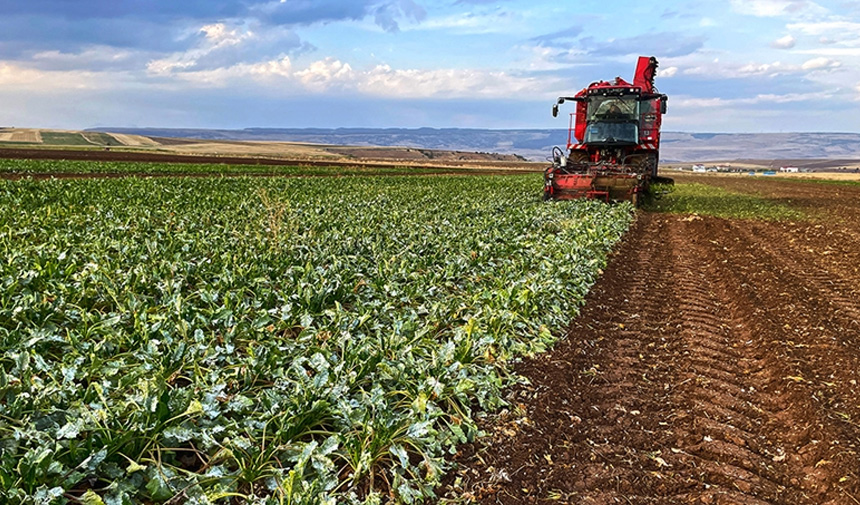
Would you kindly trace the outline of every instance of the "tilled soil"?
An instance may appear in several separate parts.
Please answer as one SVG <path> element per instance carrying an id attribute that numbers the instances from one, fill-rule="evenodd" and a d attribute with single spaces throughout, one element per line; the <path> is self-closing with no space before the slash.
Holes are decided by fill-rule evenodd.
<path id="1" fill-rule="evenodd" d="M 530 381 L 510 392 L 511 408 L 485 423 L 490 438 L 462 449 L 445 493 L 483 503 L 700 504 L 860 504 L 860 394 L 860 258 L 856 199 L 826 199 L 829 186 L 804 184 L 796 192 L 819 191 L 819 221 L 774 223 L 642 213 L 564 339 L 553 351 L 519 364 L 518 371 Z"/>

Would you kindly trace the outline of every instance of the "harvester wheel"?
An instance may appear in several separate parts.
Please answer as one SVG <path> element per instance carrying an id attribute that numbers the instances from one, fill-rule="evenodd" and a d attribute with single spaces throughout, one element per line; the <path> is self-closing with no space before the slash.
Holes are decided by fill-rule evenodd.
<path id="1" fill-rule="evenodd" d="M 586 163 L 588 160 L 588 154 L 585 152 L 577 150 L 571 151 L 568 159 L 572 163 Z"/>
<path id="2" fill-rule="evenodd" d="M 657 170 L 657 153 L 644 153 L 646 154 L 636 155 L 630 158 L 630 164 L 636 167 L 636 172 L 643 174 L 648 174 L 652 177 L 656 176 Z"/>
<path id="3" fill-rule="evenodd" d="M 567 163 L 567 168 L 573 171 L 578 172 L 585 172 L 587 171 L 585 167 L 589 160 L 588 154 L 586 152 L 575 150 L 570 151 Z"/>

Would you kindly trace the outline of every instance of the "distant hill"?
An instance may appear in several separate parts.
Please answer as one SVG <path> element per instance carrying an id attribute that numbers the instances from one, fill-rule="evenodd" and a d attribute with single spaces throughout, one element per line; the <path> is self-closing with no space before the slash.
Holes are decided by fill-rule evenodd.
<path id="1" fill-rule="evenodd" d="M 399 146 L 413 148 L 509 154 L 516 154 L 535 161 L 542 161 L 548 156 L 553 145 L 566 145 L 568 133 L 566 129 L 529 129 L 507 130 L 445 128 L 392 129 L 350 128 L 325 129 L 267 128 L 249 128 L 236 130 L 149 128 L 99 128 L 91 130 L 149 137 L 182 138 L 228 141 L 281 141 L 336 145 L 367 146 Z M 747 134 L 664 132 L 662 137 L 661 162 L 681 162 L 713 160 L 766 159 L 843 159 L 860 158 L 860 133 L 769 133 Z"/>

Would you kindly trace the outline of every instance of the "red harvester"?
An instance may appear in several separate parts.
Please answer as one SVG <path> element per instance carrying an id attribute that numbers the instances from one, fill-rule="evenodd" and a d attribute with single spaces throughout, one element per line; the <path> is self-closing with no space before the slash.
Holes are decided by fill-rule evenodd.
<path id="1" fill-rule="evenodd" d="M 545 172 L 544 199 L 600 198 L 607 201 L 628 200 L 637 206 L 643 194 L 648 191 L 651 182 L 671 183 L 671 179 L 657 177 L 661 119 L 666 112 L 667 96 L 658 92 L 654 84 L 658 63 L 656 58 L 642 56 L 638 60 L 633 84 L 618 77 L 612 82 L 599 81 L 591 84 L 572 97 L 560 97 L 553 107 L 553 116 L 557 117 L 559 105 L 567 101 L 577 101 L 575 120 L 572 113 L 566 155 L 560 147 L 554 147 L 552 154 L 552 165 Z"/>

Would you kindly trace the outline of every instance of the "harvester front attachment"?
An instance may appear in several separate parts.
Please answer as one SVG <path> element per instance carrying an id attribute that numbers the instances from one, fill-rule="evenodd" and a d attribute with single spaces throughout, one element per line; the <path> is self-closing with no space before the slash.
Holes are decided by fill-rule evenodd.
<path id="1" fill-rule="evenodd" d="M 638 206 L 641 195 L 648 189 L 648 175 L 635 172 L 637 167 L 604 163 L 592 163 L 580 159 L 573 163 L 561 154 L 560 149 L 553 153 L 553 164 L 545 172 L 544 199 L 568 200 L 582 198 L 602 200 L 606 202 L 617 201 L 630 201 Z"/>

